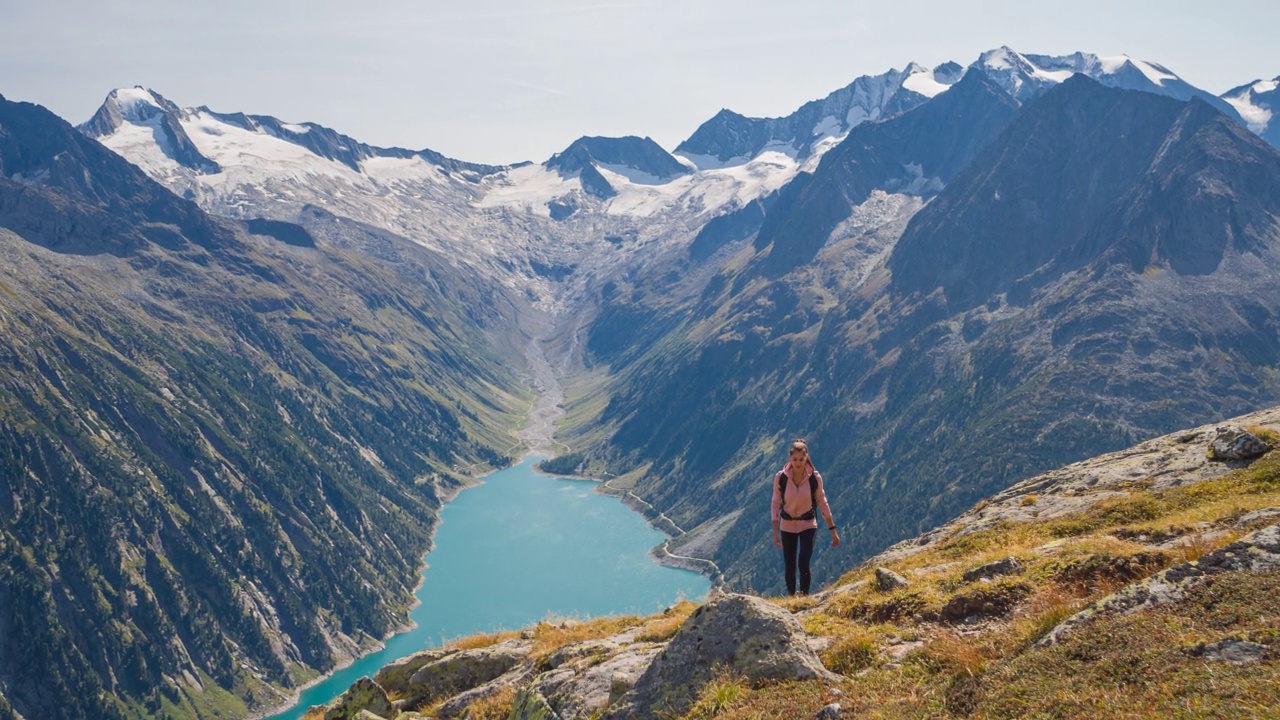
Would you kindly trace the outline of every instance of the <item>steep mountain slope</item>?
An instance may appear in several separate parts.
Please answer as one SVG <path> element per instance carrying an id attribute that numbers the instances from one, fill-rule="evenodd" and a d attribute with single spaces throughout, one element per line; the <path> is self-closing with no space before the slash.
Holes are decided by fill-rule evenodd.
<path id="1" fill-rule="evenodd" d="M 520 361 L 508 334 L 521 307 L 494 289 L 480 287 L 420 247 L 386 233 L 332 223 L 323 235 L 276 221 L 231 222 L 210 217 L 40 107 L 0 100 L 0 469 L 0 696 L 24 717 L 239 716 L 280 703 L 286 690 L 368 647 L 401 623 L 442 497 L 464 480 L 458 467 L 503 464 L 513 442 L 507 432 L 525 398 L 512 369 Z"/>
<path id="2" fill-rule="evenodd" d="M 1274 114 L 1280 95 L 1280 77 L 1269 80 L 1259 80 L 1230 90 L 1220 96 L 1238 112 L 1250 130 L 1258 134 L 1274 147 L 1280 148 L 1280 122 L 1273 122 Z"/>
<path id="3" fill-rule="evenodd" d="M 821 717 L 922 718 L 1068 717 L 1105 719 L 1195 716 L 1269 717 L 1280 702 L 1280 644 L 1276 618 L 1280 603 L 1280 408 L 1235 418 L 1230 426 L 1193 428 L 1032 477 L 981 503 L 946 524 L 880 553 L 813 596 L 787 599 L 715 594 L 703 604 L 682 603 L 654 616 L 603 618 L 584 623 L 541 623 L 526 630 L 465 638 L 403 658 L 355 684 L 335 702 L 309 710 L 307 720 L 366 713 L 385 718 L 461 717 L 511 720 L 668 717 L 679 720 Z"/>
<path id="4" fill-rule="evenodd" d="M 1205 103 L 1111 89 L 1077 76 L 1033 101 L 912 220 L 899 240 L 891 230 L 826 245 L 826 225 L 795 241 L 821 250 L 810 264 L 768 275 L 770 247 L 739 245 L 693 304 L 673 307 L 639 294 L 640 287 L 666 299 L 657 279 L 641 277 L 609 298 L 600 318 L 618 317 L 641 338 L 646 318 L 659 327 L 647 352 L 611 355 L 607 342 L 589 346 L 612 364 L 614 379 L 598 419 L 609 429 L 578 438 L 601 471 L 639 470 L 620 481 L 691 533 L 688 543 L 712 532 L 718 542 L 701 543 L 739 587 L 774 588 L 773 549 L 761 528 L 776 451 L 793 434 L 810 439 L 846 533 L 846 546 L 822 560 L 839 566 L 947 518 L 966 504 L 1027 474 L 1177 427 L 1191 417 L 1225 416 L 1280 398 L 1280 305 L 1273 290 L 1280 263 L 1280 154 Z M 768 214 L 790 212 L 781 198 Z"/>

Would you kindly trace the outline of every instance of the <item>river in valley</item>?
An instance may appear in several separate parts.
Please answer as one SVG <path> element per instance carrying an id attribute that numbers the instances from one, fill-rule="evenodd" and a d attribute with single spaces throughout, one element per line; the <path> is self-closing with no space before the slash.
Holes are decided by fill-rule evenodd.
<path id="1" fill-rule="evenodd" d="M 304 691 L 297 705 L 272 720 L 294 720 L 311 705 L 329 702 L 362 676 L 371 675 L 393 660 L 468 634 L 523 627 L 545 619 L 656 612 L 682 598 L 701 599 L 709 589 L 708 579 L 694 572 L 659 566 L 648 553 L 666 537 L 616 499 L 596 493 L 593 482 L 548 477 L 533 471 L 533 456 L 485 478 L 482 485 L 465 490 L 444 508 L 417 597 L 420 603 L 410 615 L 417 627 L 388 640 L 385 649 L 368 655 Z"/>

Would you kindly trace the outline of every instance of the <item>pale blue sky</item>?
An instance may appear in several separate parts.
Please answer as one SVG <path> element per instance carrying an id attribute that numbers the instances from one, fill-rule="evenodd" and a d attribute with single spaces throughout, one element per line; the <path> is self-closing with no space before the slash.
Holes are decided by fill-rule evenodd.
<path id="1" fill-rule="evenodd" d="M 180 0 L 0 0 L 0 92 L 9 98 L 39 102 L 75 123 L 87 119 L 112 87 L 139 84 L 151 87 L 183 106 L 199 105 L 322 123 L 370 143 L 433 149 L 471 161 L 543 160 L 582 134 L 649 135 L 670 149 L 723 106 L 751 115 L 781 115 L 858 77 L 915 61 L 931 66 L 949 59 L 968 65 L 983 50 L 1004 44 L 1026 53 L 1062 54 L 1078 50 L 1129 55 L 1162 63 L 1191 83 L 1217 93 L 1254 79 L 1280 75 L 1280 3 L 1271 1 L 1057 2 L 859 2 L 851 0 L 556 0 L 536 3 L 511 0 L 364 0 L 221 0 L 203 3 Z"/>

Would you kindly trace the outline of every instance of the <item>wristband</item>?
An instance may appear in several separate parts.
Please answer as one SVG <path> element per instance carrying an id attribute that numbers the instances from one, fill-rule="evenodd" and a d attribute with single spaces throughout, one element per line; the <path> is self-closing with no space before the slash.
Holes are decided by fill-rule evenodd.
<path id="1" fill-rule="evenodd" d="M 836 525 L 832 525 L 828 527 L 828 529 L 833 531 L 837 529 L 839 527 Z"/>

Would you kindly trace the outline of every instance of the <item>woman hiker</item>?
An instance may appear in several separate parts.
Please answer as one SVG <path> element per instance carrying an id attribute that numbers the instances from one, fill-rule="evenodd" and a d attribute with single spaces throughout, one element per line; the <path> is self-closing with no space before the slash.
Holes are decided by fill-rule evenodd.
<path id="1" fill-rule="evenodd" d="M 814 546 L 815 535 L 818 529 L 817 516 L 819 509 L 831 536 L 832 547 L 838 547 L 841 541 L 825 493 L 822 479 L 810 459 L 807 443 L 799 438 L 790 445 L 789 461 L 774 478 L 772 504 L 772 526 L 775 546 L 783 550 L 786 584 L 789 595 L 795 595 L 797 564 L 799 571 L 800 593 L 807 596 L 810 589 L 810 561 Z"/>

